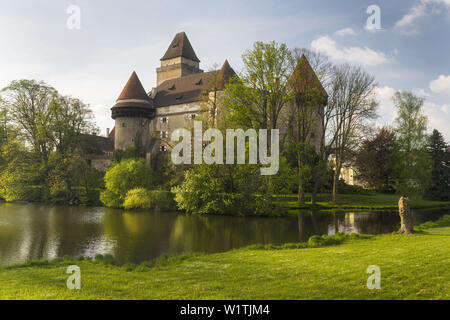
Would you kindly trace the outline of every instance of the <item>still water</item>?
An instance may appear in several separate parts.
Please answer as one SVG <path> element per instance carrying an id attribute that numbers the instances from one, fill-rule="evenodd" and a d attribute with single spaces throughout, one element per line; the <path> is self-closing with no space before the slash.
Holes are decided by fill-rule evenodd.
<path id="1" fill-rule="evenodd" d="M 308 241 L 309 236 L 327 234 L 331 235 L 336 232 L 376 234 L 393 232 L 399 228 L 399 218 L 397 213 L 365 212 L 350 212 L 326 213 L 306 211 L 298 213 L 297 217 L 279 218 L 236 217 L 184 215 L 171 212 L 131 212 L 102 208 L 57 206 L 37 204 L 0 203 L 0 266 L 31 260 L 71 256 L 94 256 L 98 254 L 112 254 L 119 263 L 139 263 L 159 256 L 166 253 L 201 252 L 211 253 L 220 252 L 253 244 L 280 244 L 290 242 Z M 443 211 L 413 212 L 416 224 L 436 219 L 450 212 Z"/>

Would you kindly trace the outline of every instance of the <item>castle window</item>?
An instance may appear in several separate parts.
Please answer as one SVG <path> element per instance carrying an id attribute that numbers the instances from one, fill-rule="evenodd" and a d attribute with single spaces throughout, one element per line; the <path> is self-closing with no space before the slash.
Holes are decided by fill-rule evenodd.
<path id="1" fill-rule="evenodd" d="M 168 123 L 169 122 L 169 118 L 165 117 L 161 117 L 163 118 L 160 118 L 160 122 L 163 123 Z"/>
<path id="2" fill-rule="evenodd" d="M 188 119 L 192 119 L 192 120 L 196 118 L 197 116 L 197 114 L 188 114 L 187 117 Z"/>
<path id="3" fill-rule="evenodd" d="M 125 129 L 126 125 L 125 123 L 124 123 L 122 123 L 122 127 L 124 127 Z"/>
<path id="4" fill-rule="evenodd" d="M 166 152 L 167 151 L 167 147 L 163 145 L 161 145 L 159 149 L 161 153 L 162 152 Z"/>

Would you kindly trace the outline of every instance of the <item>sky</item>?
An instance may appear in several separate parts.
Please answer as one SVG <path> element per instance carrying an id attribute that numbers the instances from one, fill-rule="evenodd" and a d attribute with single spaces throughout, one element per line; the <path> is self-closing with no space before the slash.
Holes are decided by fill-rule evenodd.
<path id="1" fill-rule="evenodd" d="M 335 64 L 348 63 L 360 65 L 376 78 L 378 95 L 380 103 L 377 125 L 392 125 L 397 113 L 390 97 L 398 90 L 408 90 L 425 99 L 424 110 L 428 117 L 430 130 L 437 128 L 450 142 L 450 0 L 351 0 L 338 0 L 292 1 L 288 0 L 166 1 L 132 0 L 123 1 L 107 0 L 3 0 L 0 4 L 0 89 L 17 79 L 32 79 L 41 80 L 54 87 L 62 94 L 79 98 L 91 106 L 98 126 L 103 134 L 115 125 L 109 112 L 134 69 L 148 92 L 155 86 L 157 66 L 177 31 L 185 31 L 201 63 L 201 68 L 207 72 L 216 64 L 221 65 L 226 58 L 237 72 L 242 69 L 241 55 L 257 41 L 275 41 L 287 44 L 290 48 L 303 47 L 326 53 Z M 379 9 L 379 19 L 376 11 L 367 9 L 375 4 Z"/>

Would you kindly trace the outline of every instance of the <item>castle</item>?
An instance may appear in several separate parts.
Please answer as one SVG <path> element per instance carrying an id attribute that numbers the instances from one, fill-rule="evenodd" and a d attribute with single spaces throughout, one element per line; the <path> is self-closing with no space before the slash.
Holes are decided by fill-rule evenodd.
<path id="1" fill-rule="evenodd" d="M 145 154 L 148 161 L 155 167 L 161 162 L 161 158 L 165 156 L 169 148 L 167 143 L 173 130 L 184 127 L 189 127 L 193 121 L 200 113 L 205 111 L 204 106 L 205 99 L 211 99 L 211 90 L 214 89 L 214 96 L 223 91 L 225 85 L 235 73 L 226 59 L 219 70 L 204 72 L 200 68 L 200 62 L 188 38 L 184 32 L 176 34 L 169 47 L 161 59 L 160 67 L 156 69 L 157 75 L 157 84 L 149 93 L 145 90 L 136 73 L 132 74 L 111 110 L 115 125 L 107 137 L 91 136 L 90 146 L 97 152 L 92 152 L 89 160 L 92 165 L 100 170 L 106 169 L 111 163 L 112 151 L 117 150 L 123 150 L 135 146 Z M 302 64 L 302 70 L 298 70 L 306 75 L 308 84 L 312 83 L 327 95 L 305 57 L 306 64 Z M 314 145 L 319 146 L 321 134 L 321 121 L 317 121 L 315 133 L 311 138 Z M 316 117 L 321 118 L 321 112 L 322 108 L 318 108 Z"/>

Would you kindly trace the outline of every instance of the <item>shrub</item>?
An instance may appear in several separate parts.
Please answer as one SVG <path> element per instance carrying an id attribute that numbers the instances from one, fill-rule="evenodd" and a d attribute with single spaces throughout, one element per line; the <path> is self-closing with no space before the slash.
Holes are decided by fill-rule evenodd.
<path id="1" fill-rule="evenodd" d="M 137 188 L 129 191 L 128 192 L 125 199 L 124 204 L 123 202 L 123 207 L 128 210 L 133 209 L 150 209 L 151 207 L 151 198 L 150 200 L 151 195 L 149 191 L 143 188 Z"/>
<path id="2" fill-rule="evenodd" d="M 107 170 L 104 178 L 106 190 L 101 193 L 101 200 L 103 204 L 109 207 L 122 207 L 128 192 L 131 190 L 140 188 L 150 190 L 159 184 L 160 180 L 158 176 L 144 159 L 125 159 L 111 167 Z"/>
<path id="3" fill-rule="evenodd" d="M 151 204 L 151 208 L 154 209 L 165 211 L 170 210 L 176 210 L 177 208 L 176 203 L 174 200 L 174 196 L 172 192 L 163 190 L 152 190 L 149 195 Z"/>

